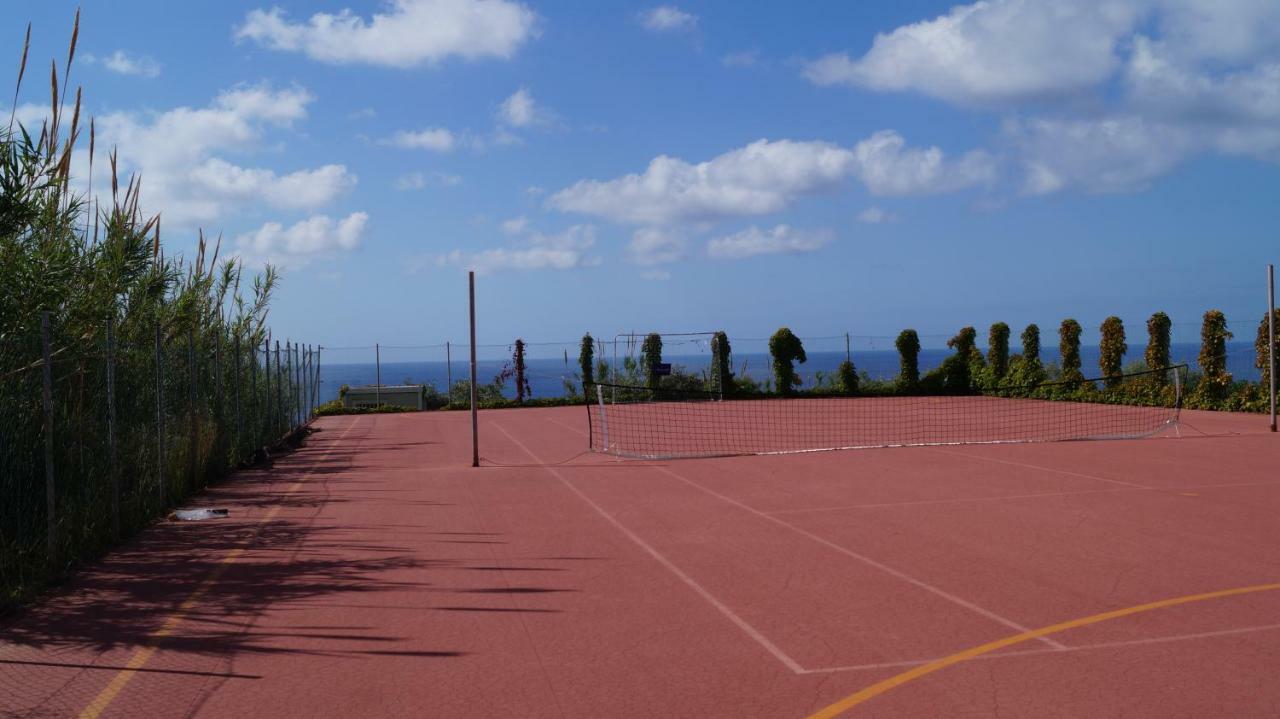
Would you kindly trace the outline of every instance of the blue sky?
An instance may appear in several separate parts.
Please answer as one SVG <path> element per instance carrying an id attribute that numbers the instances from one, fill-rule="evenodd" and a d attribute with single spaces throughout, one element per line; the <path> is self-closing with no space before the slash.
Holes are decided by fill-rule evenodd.
<path id="1" fill-rule="evenodd" d="M 1195 339 L 1202 311 L 1221 307 L 1243 339 L 1263 312 L 1264 263 L 1277 260 L 1277 191 L 1280 181 L 1280 4 L 1170 0 L 950 3 L 874 2 L 630 4 L 493 0 L 428 0 L 199 3 L 175 12 L 170 2 L 86 0 L 75 75 L 103 142 L 118 143 L 125 168 L 143 173 L 146 210 L 161 213 L 167 246 L 188 252 L 200 227 L 253 264 L 276 261 L 285 277 L 272 313 L 277 332 L 328 345 L 427 344 L 466 337 L 466 268 L 479 269 L 480 341 L 559 340 L 631 330 L 728 330 L 731 336 L 762 337 L 784 323 L 801 335 L 892 335 L 905 326 L 944 336 L 967 324 L 1039 322 L 1047 333 L 1068 315 L 1094 330 L 1108 313 L 1123 316 L 1136 349 L 1151 311 L 1169 312 L 1178 338 Z M 76 3 L 52 0 L 24 6 L 33 24 L 33 68 L 64 54 Z M 45 84 L 34 69 L 19 101 L 21 118 L 38 122 Z M 22 29 L 13 22 L 4 46 L 17 62 Z"/>

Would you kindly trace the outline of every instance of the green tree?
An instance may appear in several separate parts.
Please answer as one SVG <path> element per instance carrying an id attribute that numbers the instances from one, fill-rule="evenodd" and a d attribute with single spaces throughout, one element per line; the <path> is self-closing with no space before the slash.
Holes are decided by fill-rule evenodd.
<path id="1" fill-rule="evenodd" d="M 514 370 L 514 375 L 516 386 L 516 400 L 517 404 L 522 404 L 527 394 L 531 395 L 531 389 L 529 385 L 526 372 L 525 353 L 525 344 L 522 339 L 515 339 L 513 356 Z"/>
<path id="2" fill-rule="evenodd" d="M 1022 354 L 1024 361 L 1038 365 L 1041 363 L 1040 352 L 1041 346 L 1039 325 L 1032 323 L 1025 328 L 1020 337 L 1022 346 Z"/>
<path id="3" fill-rule="evenodd" d="M 1062 369 L 1062 379 L 1066 381 L 1077 381 L 1083 379 L 1081 371 L 1080 344 L 1081 326 L 1076 320 L 1069 318 L 1062 321 L 1059 332 L 1060 338 L 1059 350 Z"/>
<path id="4" fill-rule="evenodd" d="M 795 374 L 794 361 L 805 363 L 807 359 L 801 340 L 787 327 L 782 327 L 773 334 L 769 341 L 769 348 L 772 359 L 772 367 L 779 394 L 790 395 L 800 383 L 800 378 Z"/>
<path id="5" fill-rule="evenodd" d="M 898 388 L 902 390 L 911 390 L 917 387 L 920 378 L 918 358 L 920 350 L 920 344 L 917 332 L 913 329 L 904 329 L 895 340 L 895 346 L 900 356 L 900 370 L 897 380 Z"/>
<path id="6" fill-rule="evenodd" d="M 1225 316 L 1220 310 L 1208 310 L 1203 317 L 1201 337 L 1202 342 L 1198 360 L 1202 375 L 1198 389 L 1204 398 L 1213 401 L 1219 401 L 1225 398 L 1230 391 L 1232 380 L 1231 374 L 1226 371 L 1226 341 L 1234 337 L 1228 329 Z"/>
<path id="7" fill-rule="evenodd" d="M 582 381 L 583 393 L 584 397 L 588 399 L 589 388 L 594 382 L 594 341 L 590 333 L 585 333 L 582 339 L 580 347 L 579 360 Z"/>
<path id="8" fill-rule="evenodd" d="M 990 326 L 989 335 L 988 363 L 992 378 L 997 381 L 1002 380 L 1008 372 L 1009 366 L 1009 344 L 1010 328 L 1005 322 L 997 322 Z"/>
<path id="9" fill-rule="evenodd" d="M 1151 370 L 1159 370 L 1170 366 L 1170 336 L 1171 320 L 1167 314 L 1157 311 L 1147 320 L 1148 342 L 1144 355 L 1146 366 Z M 1152 376 L 1157 383 L 1164 384 L 1167 380 L 1165 373 L 1158 373 Z"/>
<path id="10" fill-rule="evenodd" d="M 733 393 L 734 382 L 732 370 L 731 347 L 727 334 L 723 331 L 716 331 L 713 336 L 711 343 L 711 347 L 713 355 L 713 364 L 715 375 L 714 380 L 718 389 L 722 395 L 729 395 Z"/>
<path id="11" fill-rule="evenodd" d="M 955 355 L 944 362 L 942 367 L 945 384 L 945 388 L 949 391 L 958 392 L 966 391 L 971 388 L 975 361 L 981 362 L 981 354 L 976 348 L 976 331 L 973 327 L 969 326 L 961 329 L 957 335 L 947 341 L 947 346 L 955 350 Z"/>
<path id="12" fill-rule="evenodd" d="M 654 373 L 655 365 L 662 364 L 662 356 L 663 344 L 661 336 L 657 333 L 650 333 L 645 338 L 641 347 L 641 359 L 648 386 L 655 389 L 660 383 L 660 376 Z"/>
<path id="13" fill-rule="evenodd" d="M 1104 382 L 1107 387 L 1117 387 L 1122 381 L 1121 376 L 1124 356 L 1127 351 L 1126 337 L 1122 320 L 1116 316 L 1109 316 L 1103 322 L 1100 328 L 1101 337 L 1100 344 L 1099 367 L 1104 378 Z"/>
<path id="14" fill-rule="evenodd" d="M 1257 330 L 1255 345 L 1255 367 L 1261 371 L 1260 384 L 1264 396 L 1269 392 L 1270 372 L 1270 355 L 1268 351 L 1268 341 L 1269 329 L 1267 316 L 1265 312 Z M 1280 364 L 1280 308 L 1274 311 L 1274 319 L 1278 336 L 1277 341 L 1272 349 L 1276 354 L 1277 360 Z"/>

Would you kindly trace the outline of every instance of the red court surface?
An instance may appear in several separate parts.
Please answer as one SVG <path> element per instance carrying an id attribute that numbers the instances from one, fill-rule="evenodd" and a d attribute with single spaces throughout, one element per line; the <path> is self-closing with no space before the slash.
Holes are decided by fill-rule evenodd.
<path id="1" fill-rule="evenodd" d="M 470 468 L 469 417 L 463 412 L 328 418 L 299 452 L 221 484 L 194 504 L 229 507 L 230 519 L 156 525 L 82 574 L 42 605 L 0 626 L 0 715 L 19 717 L 492 717 L 968 717 L 1240 717 L 1280 715 L 1280 441 L 1261 417 L 1183 412 L 1182 437 L 1098 442 L 886 449 L 643 463 L 586 454 L 587 412 L 582 407 L 481 412 L 483 468 Z"/>

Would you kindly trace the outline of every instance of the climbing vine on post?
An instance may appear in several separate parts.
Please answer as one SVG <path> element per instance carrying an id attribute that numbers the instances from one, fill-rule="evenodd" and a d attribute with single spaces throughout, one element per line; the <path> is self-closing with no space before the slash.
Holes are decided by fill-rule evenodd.
<path id="1" fill-rule="evenodd" d="M 1040 329 L 1037 324 L 1032 323 L 1025 328 L 1020 337 L 1021 342 L 1024 371 L 1023 380 L 1032 383 L 1041 381 L 1043 377 L 1043 368 L 1040 356 L 1041 346 Z"/>
<path id="2" fill-rule="evenodd" d="M 1118 386 L 1122 381 L 1121 376 L 1124 356 L 1127 351 L 1126 338 L 1122 320 L 1116 316 L 1109 316 L 1103 322 L 1100 328 L 1101 337 L 1100 342 L 1099 367 L 1104 378 L 1104 384 L 1108 387 Z"/>
<path id="3" fill-rule="evenodd" d="M 769 341 L 769 348 L 772 359 L 772 365 L 777 389 L 780 394 L 787 395 L 791 394 L 800 383 L 800 378 L 795 374 L 794 365 L 795 360 L 801 363 L 807 362 L 807 358 L 800 339 L 787 327 L 782 327 L 773 334 Z"/>
<path id="4" fill-rule="evenodd" d="M 1170 335 L 1171 321 L 1167 314 L 1157 311 L 1147 320 L 1148 342 L 1144 355 L 1146 366 L 1151 370 L 1162 369 L 1170 365 Z M 1167 380 L 1165 373 L 1156 373 L 1153 377 L 1157 383 L 1164 384 Z"/>
<path id="5" fill-rule="evenodd" d="M 991 376 L 997 381 L 1003 379 L 1009 370 L 1009 344 L 1010 328 L 1005 322 L 997 322 L 990 326 L 989 335 L 988 364 L 990 368 Z"/>
<path id="6" fill-rule="evenodd" d="M 660 380 L 660 376 L 654 373 L 654 366 L 662 362 L 662 353 L 663 345 L 661 336 L 657 333 L 650 333 L 645 338 L 641 346 L 641 359 L 648 386 L 656 389 Z"/>
<path id="7" fill-rule="evenodd" d="M 900 390 L 913 390 L 919 383 L 919 370 L 918 357 L 920 349 L 920 344 L 917 332 L 913 329 L 904 329 L 895 340 L 895 346 L 900 356 L 900 370 L 897 381 Z"/>
<path id="8" fill-rule="evenodd" d="M 711 341 L 711 347 L 713 355 L 713 367 L 715 374 L 714 380 L 716 387 L 722 395 L 731 395 L 734 387 L 731 357 L 731 346 L 727 334 L 723 331 L 715 332 Z"/>
<path id="9" fill-rule="evenodd" d="M 593 373 L 594 365 L 594 342 L 590 333 L 585 333 L 580 344 L 579 363 L 584 397 L 588 397 L 589 388 L 594 382 L 594 377 Z"/>
<path id="10" fill-rule="evenodd" d="M 1226 370 L 1226 341 L 1234 337 L 1228 329 L 1225 316 L 1220 310 L 1210 310 L 1204 313 L 1201 336 L 1202 342 L 1198 360 L 1202 375 L 1198 390 L 1207 398 L 1213 400 L 1222 400 L 1229 392 L 1233 377 Z"/>
<path id="11" fill-rule="evenodd" d="M 1084 379 L 1081 370 L 1080 345 L 1081 325 L 1074 319 L 1069 318 L 1062 321 L 1059 332 L 1060 338 L 1059 350 L 1062 369 L 1062 379 L 1069 381 Z"/>

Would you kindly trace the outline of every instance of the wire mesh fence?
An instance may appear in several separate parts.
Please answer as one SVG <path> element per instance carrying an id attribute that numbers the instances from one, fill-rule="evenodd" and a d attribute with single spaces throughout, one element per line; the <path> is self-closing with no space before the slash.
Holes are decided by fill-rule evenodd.
<path id="1" fill-rule="evenodd" d="M 141 528 L 234 467 L 246 463 L 304 423 L 316 401 L 317 352 L 298 343 L 262 340 L 218 326 L 116 327 L 108 320 L 90 334 L 59 326 L 44 313 L 37 338 L 0 343 L 0 585 L 0 604 L 15 601 L 39 588 L 47 578 Z"/>

